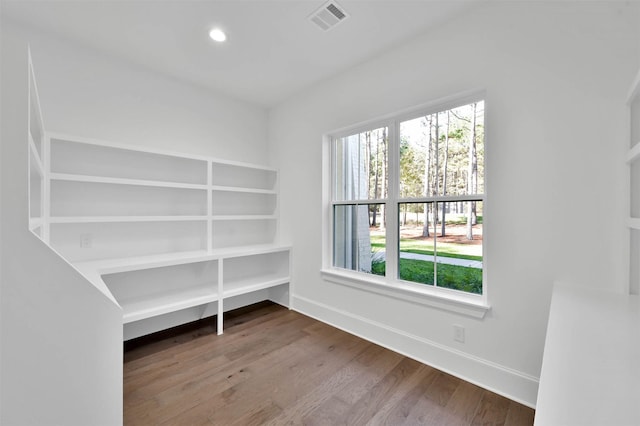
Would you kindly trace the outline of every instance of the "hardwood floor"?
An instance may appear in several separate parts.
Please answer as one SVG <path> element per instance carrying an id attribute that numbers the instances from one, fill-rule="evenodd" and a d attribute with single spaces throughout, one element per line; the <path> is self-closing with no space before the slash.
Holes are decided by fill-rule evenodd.
<path id="1" fill-rule="evenodd" d="M 533 425 L 534 410 L 300 314 L 270 303 L 261 303 L 229 313 L 225 318 L 225 334 L 216 336 L 215 321 L 210 319 L 127 342 L 124 357 L 124 425 L 299 425 Z"/>

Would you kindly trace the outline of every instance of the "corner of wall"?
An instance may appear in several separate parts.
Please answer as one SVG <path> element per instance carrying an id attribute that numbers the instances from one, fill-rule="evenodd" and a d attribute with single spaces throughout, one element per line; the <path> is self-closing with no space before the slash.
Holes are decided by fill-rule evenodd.
<path id="1" fill-rule="evenodd" d="M 2 27 L 1 50 L 2 123 L 0 136 L 3 140 L 0 173 L 0 203 L 10 208 L 3 209 L 0 224 L 1 277 L 2 293 L 0 313 L 0 332 L 3 338 L 0 353 L 0 386 L 0 424 L 118 424 L 122 422 L 122 313 L 119 307 L 105 298 L 74 269 L 48 247 L 28 229 L 27 165 L 28 151 L 28 53 L 26 40 Z"/>

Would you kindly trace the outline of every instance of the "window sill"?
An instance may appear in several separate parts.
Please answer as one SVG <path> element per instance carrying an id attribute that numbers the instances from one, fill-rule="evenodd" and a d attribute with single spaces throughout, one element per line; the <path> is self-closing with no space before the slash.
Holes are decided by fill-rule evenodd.
<path id="1" fill-rule="evenodd" d="M 463 294 L 457 291 L 442 289 L 435 289 L 428 287 L 419 287 L 397 280 L 389 281 L 377 276 L 371 276 L 355 272 L 337 269 L 321 269 L 321 275 L 324 280 L 390 297 L 440 309 L 480 319 L 484 318 L 487 311 L 492 308 L 483 301 L 481 296 Z"/>

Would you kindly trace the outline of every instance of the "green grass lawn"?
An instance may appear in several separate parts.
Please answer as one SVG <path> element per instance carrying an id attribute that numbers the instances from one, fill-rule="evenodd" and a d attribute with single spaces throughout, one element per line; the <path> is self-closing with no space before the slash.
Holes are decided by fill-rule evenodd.
<path id="1" fill-rule="evenodd" d="M 439 287 L 443 287 L 478 294 L 482 294 L 482 269 L 443 264 L 437 264 L 437 283 Z M 434 267 L 433 262 L 409 259 L 400 259 L 400 279 L 408 281 L 430 285 L 434 285 Z M 384 261 L 377 261 L 372 264 L 372 273 L 384 276 L 386 266 Z"/>
<path id="2" fill-rule="evenodd" d="M 438 263 L 437 268 L 437 286 L 478 294 L 482 294 L 482 269 Z M 412 282 L 430 285 L 434 285 L 434 264 L 430 261 L 407 259 L 400 259 L 399 266 L 399 273 L 400 279 Z M 469 253 L 469 247 L 465 245 L 437 242 L 437 253 L 439 257 L 446 257 L 482 261 L 482 257 Z M 400 239 L 400 251 L 428 255 L 434 254 L 432 241 L 427 241 L 416 239 Z M 373 251 L 384 250 L 386 246 L 385 236 L 381 235 L 371 235 L 371 244 Z M 386 266 L 384 261 L 375 261 L 372 265 L 372 273 L 384 276 Z"/>
<path id="3" fill-rule="evenodd" d="M 456 258 L 470 260 L 475 260 L 482 261 L 482 256 L 473 255 L 468 253 L 468 247 L 460 244 L 454 244 L 442 242 L 437 242 L 438 252 L 438 256 Z M 400 251 L 421 254 L 432 255 L 434 254 L 432 242 L 422 240 L 406 239 L 400 239 Z M 371 235 L 371 245 L 374 252 L 377 249 L 385 249 L 386 245 L 385 237 L 382 235 Z"/>

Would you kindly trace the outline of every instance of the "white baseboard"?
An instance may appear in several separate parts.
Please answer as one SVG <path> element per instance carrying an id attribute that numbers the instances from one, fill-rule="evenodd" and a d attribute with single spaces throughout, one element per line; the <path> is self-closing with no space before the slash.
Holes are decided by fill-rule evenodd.
<path id="1" fill-rule="evenodd" d="M 292 300 L 292 309 L 313 318 L 435 368 L 532 408 L 535 408 L 539 379 L 535 377 L 455 349 L 354 314 L 299 296 L 293 295 Z"/>

